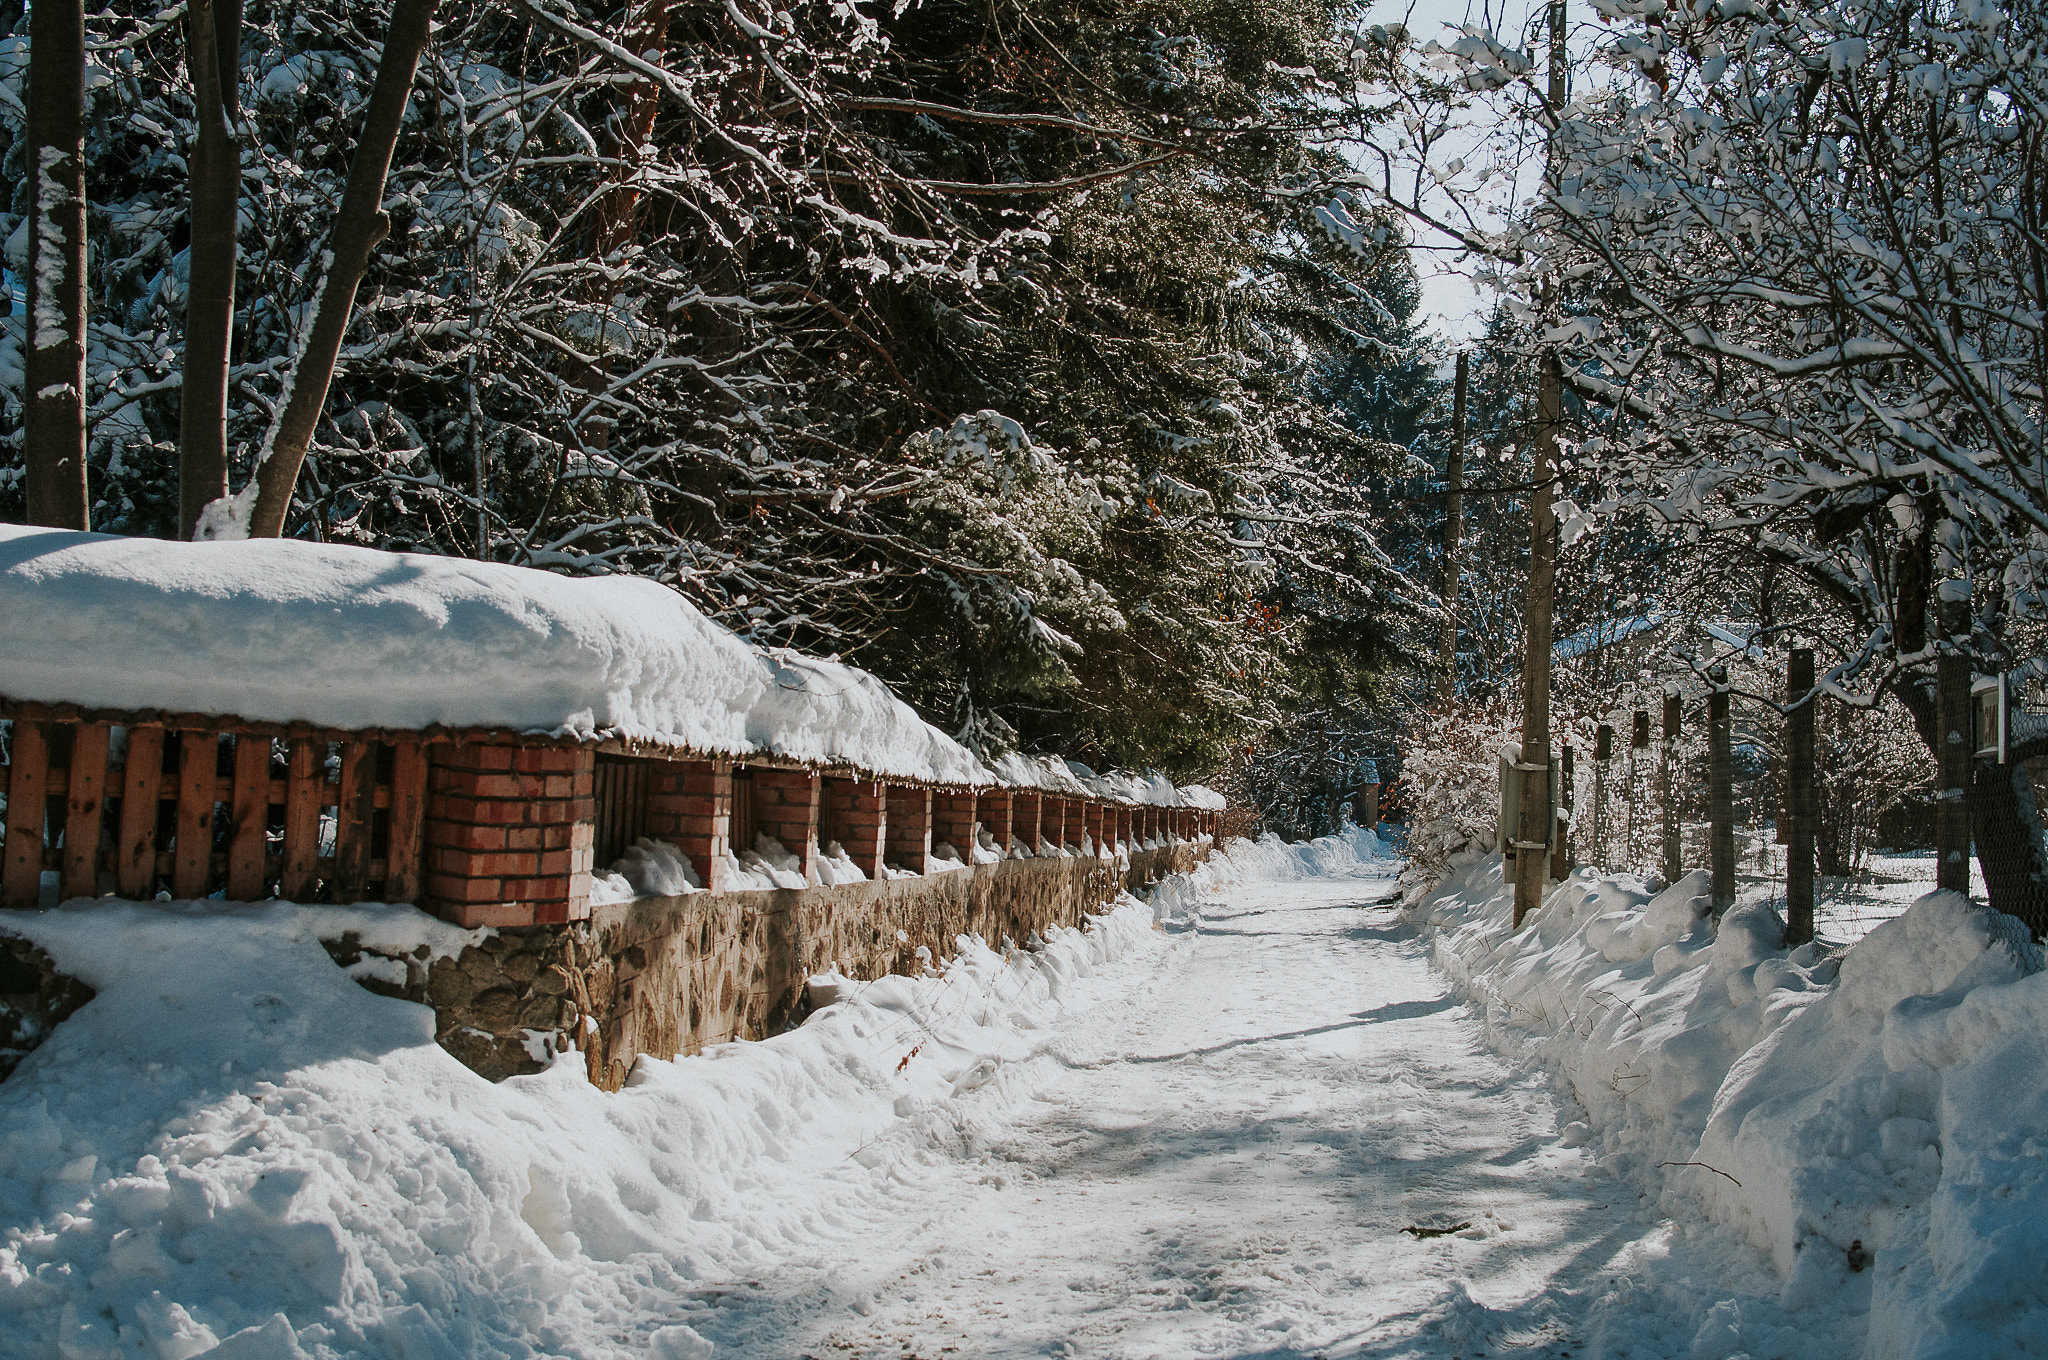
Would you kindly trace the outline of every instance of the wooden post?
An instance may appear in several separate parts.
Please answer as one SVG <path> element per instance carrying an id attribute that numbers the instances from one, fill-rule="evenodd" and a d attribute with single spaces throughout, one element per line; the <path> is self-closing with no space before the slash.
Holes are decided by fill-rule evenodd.
<path id="1" fill-rule="evenodd" d="M 1610 867 L 1606 844 L 1607 827 L 1608 777 L 1613 754 L 1614 732 L 1612 725 L 1603 723 L 1596 727 L 1594 800 L 1591 833 L 1593 862 L 1600 868 Z"/>
<path id="2" fill-rule="evenodd" d="M 1633 711 L 1627 798 L 1627 842 L 1626 849 L 1627 867 L 1633 870 L 1640 866 L 1638 809 L 1640 800 L 1641 782 L 1640 762 L 1651 741 L 1650 713 L 1645 708 Z"/>
<path id="3" fill-rule="evenodd" d="M 1732 781 L 1732 728 L 1727 668 L 1717 665 L 1709 672 L 1712 688 L 1709 704 L 1710 796 L 1711 841 L 1710 846 L 1712 899 L 1715 912 L 1723 912 L 1734 904 L 1736 875 Z"/>
<path id="4" fill-rule="evenodd" d="M 1792 947 L 1812 941 L 1815 929 L 1815 804 L 1814 795 L 1816 712 L 1819 700 L 1815 687 L 1815 654 L 1811 648 L 1794 648 L 1790 655 L 1787 695 L 1789 710 L 1786 723 L 1788 842 L 1786 940 Z"/>
<path id="5" fill-rule="evenodd" d="M 1460 551 L 1463 533 L 1463 481 L 1466 431 L 1468 355 L 1461 350 L 1456 356 L 1452 442 L 1446 465 L 1446 500 L 1439 591 L 1444 616 L 1440 631 L 1438 653 L 1438 701 L 1440 710 L 1448 716 L 1454 700 L 1456 675 L 1457 605 L 1460 582 Z"/>
<path id="6" fill-rule="evenodd" d="M 48 773 L 48 729 L 44 723 L 18 718 L 13 722 L 7 794 L 4 867 L 0 867 L 0 906 L 33 909 L 39 906 L 46 833 Z"/>
<path id="7" fill-rule="evenodd" d="M 157 834 L 160 817 L 160 791 L 163 772 L 164 728 L 154 725 L 139 725 L 128 728 L 123 781 L 115 882 L 121 896 L 138 901 L 153 896 L 157 877 Z"/>
<path id="8" fill-rule="evenodd" d="M 279 894 L 286 900 L 303 903 L 315 900 L 319 885 L 319 832 L 322 784 L 321 766 L 326 744 L 299 737 L 290 743 L 286 787 L 283 859 Z"/>
<path id="9" fill-rule="evenodd" d="M 1937 673 L 1937 702 L 1939 738 L 1936 809 L 1937 889 L 1969 893 L 1971 836 L 1968 795 L 1972 765 L 1971 668 L 1966 646 L 1970 631 L 1970 603 L 1965 582 L 1951 581 L 1942 583 L 1939 608 L 1941 637 Z"/>
<path id="10" fill-rule="evenodd" d="M 233 796 L 229 806 L 230 825 L 227 872 L 224 895 L 227 900 L 248 902 L 259 901 L 264 896 L 269 802 L 271 741 L 267 736 L 257 736 L 245 732 L 235 735 Z"/>
<path id="11" fill-rule="evenodd" d="M 1678 757 L 1680 733 L 1680 698 L 1676 693 L 1666 694 L 1663 711 L 1663 745 L 1660 772 L 1660 799 L 1662 811 L 1662 868 L 1666 883 L 1675 882 L 1681 871 L 1680 823 L 1677 800 L 1676 764 Z"/>
<path id="12" fill-rule="evenodd" d="M 1555 803 L 1550 877 L 1559 883 L 1569 877 L 1572 866 L 1570 839 L 1571 818 L 1574 807 L 1575 756 L 1573 747 L 1567 742 L 1560 751 L 1558 791 Z"/>

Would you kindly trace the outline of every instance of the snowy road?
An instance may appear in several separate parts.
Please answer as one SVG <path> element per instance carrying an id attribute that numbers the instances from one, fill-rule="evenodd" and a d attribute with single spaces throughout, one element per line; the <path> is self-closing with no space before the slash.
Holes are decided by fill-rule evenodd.
<path id="1" fill-rule="evenodd" d="M 1199 931 L 1135 964 L 1150 975 L 1125 980 L 1117 999 L 1060 1017 L 1031 1092 L 959 1120 L 950 1143 L 900 1175 L 900 1195 L 858 1235 L 694 1294 L 680 1314 L 726 1355 L 1194 1357 L 1577 1355 L 1585 1286 L 1644 1228 L 1632 1215 L 1634 1196 L 1589 1173 L 1590 1159 L 1558 1144 L 1556 1107 L 1539 1079 L 1515 1074 L 1482 1044 L 1477 1021 L 1430 970 L 1421 941 L 1381 899 L 1391 881 L 1368 878 L 1249 885 L 1208 906 Z M 1403 1229 L 1469 1227 L 1424 1241 Z"/>

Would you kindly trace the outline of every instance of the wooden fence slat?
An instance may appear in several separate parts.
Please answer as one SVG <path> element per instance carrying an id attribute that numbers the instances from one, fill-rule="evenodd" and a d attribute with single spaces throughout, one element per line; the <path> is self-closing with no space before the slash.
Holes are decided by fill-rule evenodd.
<path id="1" fill-rule="evenodd" d="M 329 898 L 340 903 L 361 901 L 367 890 L 372 847 L 371 841 L 379 750 L 377 744 L 365 741 L 350 741 L 343 744 L 340 784 L 337 805 L 336 880 Z"/>
<path id="2" fill-rule="evenodd" d="M 325 744 L 297 738 L 291 742 L 285 801 L 284 848 L 280 893 L 287 900 L 305 902 L 313 900 L 318 881 L 320 814 L 322 781 L 321 758 Z"/>
<path id="3" fill-rule="evenodd" d="M 107 723 L 84 723 L 74 728 L 70 761 L 60 891 L 62 899 L 98 896 L 98 866 L 110 746 L 111 728 Z"/>
<path id="4" fill-rule="evenodd" d="M 156 877 L 156 841 L 163 760 L 164 730 L 160 726 L 149 725 L 129 728 L 116 861 L 117 891 L 129 899 L 146 899 L 153 894 Z"/>
<path id="5" fill-rule="evenodd" d="M 210 874 L 217 778 L 217 737 L 209 732 L 183 732 L 179 738 L 178 794 L 171 892 L 179 900 L 205 896 Z"/>
<path id="6" fill-rule="evenodd" d="M 242 733 L 236 736 L 231 838 L 229 846 L 226 898 L 237 901 L 258 901 L 264 897 L 266 834 L 269 804 L 269 777 L 271 738 Z"/>
<path id="7" fill-rule="evenodd" d="M 419 862 L 423 833 L 427 762 L 423 746 L 416 740 L 400 740 L 394 743 L 394 756 L 387 825 L 388 833 L 383 897 L 386 902 L 411 903 L 419 900 Z"/>
<path id="8" fill-rule="evenodd" d="M 0 864 L 0 906 L 33 908 L 39 905 L 43 857 L 46 781 L 48 766 L 47 734 L 43 723 L 17 719 L 13 724 L 4 862 Z"/>

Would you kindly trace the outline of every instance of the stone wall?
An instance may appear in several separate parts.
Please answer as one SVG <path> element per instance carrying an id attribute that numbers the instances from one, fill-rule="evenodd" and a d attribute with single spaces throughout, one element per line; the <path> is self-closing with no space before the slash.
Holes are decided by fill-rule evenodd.
<path id="1" fill-rule="evenodd" d="M 798 890 L 698 893 L 593 907 L 588 921 L 502 929 L 456 958 L 408 959 L 405 986 L 366 981 L 366 987 L 432 1005 L 442 1046 L 473 1069 L 493 1079 L 540 1069 L 553 1053 L 581 1050 L 594 1083 L 617 1090 L 640 1053 L 671 1056 L 729 1040 L 764 1038 L 798 1024 L 808 1012 L 805 979 L 834 965 L 855 978 L 918 972 L 954 953 L 962 934 L 1022 944 L 1051 924 L 1075 926 L 1126 888 L 1140 890 L 1166 874 L 1193 869 L 1199 843 L 1183 841 L 1168 848 L 1135 853 L 1127 869 L 1098 858 L 1019 858 L 942 873 Z M 344 966 L 362 956 L 357 942 L 347 938 L 329 947 Z"/>

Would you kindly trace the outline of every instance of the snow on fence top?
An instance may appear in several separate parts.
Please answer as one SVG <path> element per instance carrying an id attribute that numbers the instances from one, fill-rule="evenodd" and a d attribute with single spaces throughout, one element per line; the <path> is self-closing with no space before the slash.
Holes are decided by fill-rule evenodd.
<path id="1" fill-rule="evenodd" d="M 1057 758 L 1005 757 L 994 770 L 919 716 L 874 676 L 850 666 L 746 644 L 665 586 L 634 577 L 575 578 L 509 565 L 288 540 L 189 543 L 0 524 L 0 697 L 114 710 L 158 710 L 345 729 L 501 729 L 574 738 L 609 736 L 709 755 L 767 755 L 808 763 L 851 766 L 882 776 L 973 786 L 1001 784 L 1151 803 L 1180 801 L 1166 780 L 1076 778 Z"/>

